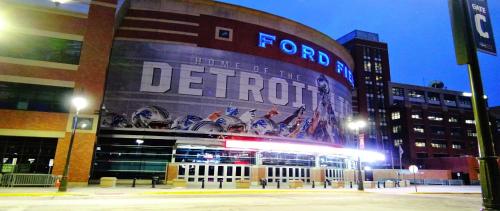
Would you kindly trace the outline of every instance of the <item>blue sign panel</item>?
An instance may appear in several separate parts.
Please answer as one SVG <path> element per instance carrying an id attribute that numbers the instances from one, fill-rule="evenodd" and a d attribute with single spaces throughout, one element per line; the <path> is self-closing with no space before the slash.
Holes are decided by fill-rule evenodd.
<path id="1" fill-rule="evenodd" d="M 483 52 L 491 54 L 496 55 L 496 48 L 493 33 L 489 12 L 487 4 L 487 0 L 467 0 L 467 5 L 473 34 L 473 38 L 477 49 Z"/>

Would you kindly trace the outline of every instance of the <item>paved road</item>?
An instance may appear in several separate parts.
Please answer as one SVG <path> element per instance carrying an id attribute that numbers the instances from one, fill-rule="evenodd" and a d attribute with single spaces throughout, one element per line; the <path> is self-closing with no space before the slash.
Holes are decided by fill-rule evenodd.
<path id="1" fill-rule="evenodd" d="M 226 211 L 247 210 L 271 210 L 276 211 L 283 210 L 298 211 L 302 210 L 307 211 L 323 210 L 362 211 L 413 210 L 438 211 L 451 210 L 455 211 L 462 210 L 481 210 L 481 194 L 403 194 L 372 192 L 342 191 L 334 191 L 296 192 L 286 191 L 288 192 L 213 194 L 168 194 L 160 192 L 149 193 L 123 194 L 116 192 L 102 192 L 90 195 L 43 196 L 31 197 L 0 197 L 0 210 L 105 210 L 176 210 L 180 211 L 193 210 L 222 210 Z"/>

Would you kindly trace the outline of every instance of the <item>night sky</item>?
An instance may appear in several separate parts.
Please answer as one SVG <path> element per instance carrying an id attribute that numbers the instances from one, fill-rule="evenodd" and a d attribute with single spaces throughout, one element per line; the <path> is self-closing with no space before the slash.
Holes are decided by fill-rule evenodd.
<path id="1" fill-rule="evenodd" d="M 301 0 L 223 0 L 225 2 L 260 10 L 291 19 L 316 29 L 336 39 L 355 29 L 378 33 L 381 41 L 388 43 L 392 81 L 426 86 L 433 80 L 443 80 L 447 89 L 470 92 L 467 70 L 466 66 L 456 65 L 447 0 L 315 0 L 311 1 Z M 490 106 L 500 106 L 500 57 L 479 53 L 483 82 Z M 496 36 L 497 50 L 500 43 L 500 0 L 488 0 L 493 30 Z"/>

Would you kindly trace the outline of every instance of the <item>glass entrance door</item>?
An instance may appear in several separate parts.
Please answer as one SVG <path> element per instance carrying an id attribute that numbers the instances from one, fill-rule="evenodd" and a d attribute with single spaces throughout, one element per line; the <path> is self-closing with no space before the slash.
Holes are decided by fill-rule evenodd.
<path id="1" fill-rule="evenodd" d="M 301 180 L 307 183 L 311 182 L 310 181 L 310 168 L 308 167 L 283 166 L 267 166 L 266 169 L 267 180 L 269 183 L 273 183 L 279 181 L 282 183 L 286 183 L 290 180 Z"/>
<path id="2" fill-rule="evenodd" d="M 191 183 L 201 183 L 203 180 L 207 183 L 211 183 L 218 182 L 222 180 L 225 183 L 230 183 L 234 182 L 238 180 L 250 180 L 250 165 L 221 164 L 203 164 L 183 163 L 179 163 L 177 179 L 184 179 Z"/>

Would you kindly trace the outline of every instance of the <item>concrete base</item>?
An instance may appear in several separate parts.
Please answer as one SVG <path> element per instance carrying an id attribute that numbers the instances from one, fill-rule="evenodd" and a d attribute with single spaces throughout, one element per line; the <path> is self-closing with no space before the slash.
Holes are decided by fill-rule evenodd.
<path id="1" fill-rule="evenodd" d="M 385 181 L 385 188 L 394 188 L 395 186 L 395 182 L 390 180 L 386 180 L 388 181 Z"/>
<path id="2" fill-rule="evenodd" d="M 88 186 L 88 182 L 68 182 L 68 187 L 86 187 Z"/>
<path id="3" fill-rule="evenodd" d="M 289 188 L 303 188 L 304 185 L 302 180 L 291 180 L 287 183 L 289 184 Z"/>
<path id="4" fill-rule="evenodd" d="M 106 188 L 110 187 L 114 187 L 116 186 L 117 178 L 115 177 L 101 177 L 100 182 L 100 187 Z"/>
<path id="5" fill-rule="evenodd" d="M 364 181 L 363 184 L 364 188 L 368 189 L 372 189 L 376 187 L 376 183 L 373 181 Z"/>
<path id="6" fill-rule="evenodd" d="M 118 179 L 116 183 L 118 185 L 131 185 L 133 184 L 133 180 L 131 179 Z M 136 185 L 151 185 L 152 181 L 149 179 L 137 179 L 136 181 Z"/>
<path id="7" fill-rule="evenodd" d="M 331 187 L 334 188 L 344 188 L 345 182 L 343 181 L 332 181 L 331 183 Z"/>
<path id="8" fill-rule="evenodd" d="M 173 182 L 172 183 L 173 187 L 179 188 L 178 187 L 186 188 L 187 186 L 187 181 L 183 179 L 175 179 L 171 181 Z"/>
<path id="9" fill-rule="evenodd" d="M 251 184 L 250 180 L 239 180 L 235 182 L 235 185 L 237 189 L 249 189 L 251 185 Z"/>

